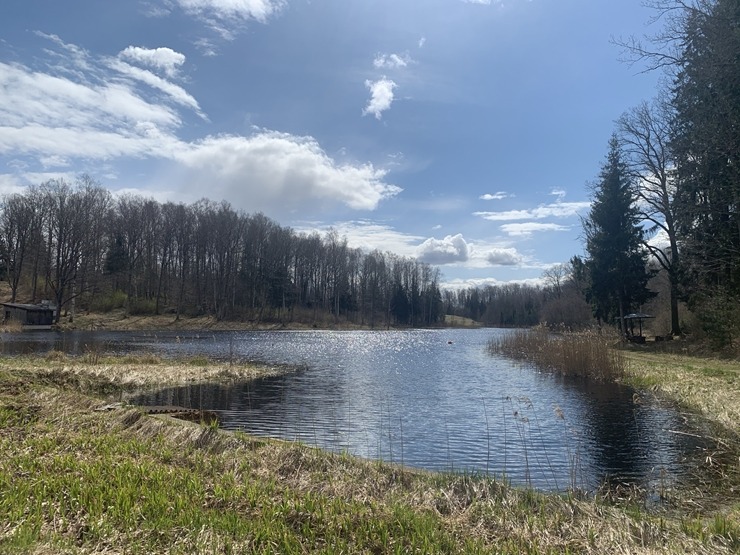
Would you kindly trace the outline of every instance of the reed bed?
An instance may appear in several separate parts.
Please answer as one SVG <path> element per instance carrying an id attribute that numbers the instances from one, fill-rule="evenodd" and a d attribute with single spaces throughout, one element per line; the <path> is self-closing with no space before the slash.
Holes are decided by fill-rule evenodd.
<path id="1" fill-rule="evenodd" d="M 602 381 L 611 381 L 623 378 L 627 369 L 627 360 L 622 352 L 613 348 L 615 338 L 607 334 L 589 331 L 576 333 L 556 334 L 544 329 L 538 328 L 531 330 L 516 330 L 493 338 L 488 344 L 489 353 L 495 354 L 529 362 L 541 369 L 568 376 L 587 377 Z"/>

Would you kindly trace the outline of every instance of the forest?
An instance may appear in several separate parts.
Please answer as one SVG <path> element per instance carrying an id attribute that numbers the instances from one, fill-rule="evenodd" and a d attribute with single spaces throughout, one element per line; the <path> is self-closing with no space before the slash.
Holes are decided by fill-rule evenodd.
<path id="1" fill-rule="evenodd" d="M 103 312 L 122 307 L 129 314 L 211 315 L 221 320 L 322 324 L 343 321 L 371 327 L 434 325 L 444 319 L 438 270 L 413 259 L 380 252 L 365 253 L 348 247 L 346 240 L 333 231 L 322 237 L 317 233 L 300 235 L 260 214 L 248 215 L 233 209 L 228 203 L 203 200 L 190 205 L 160 202 L 135 195 L 114 196 L 88 176 L 82 176 L 74 185 L 55 179 L 3 199 L 0 215 L 0 226 L 4 268 L 13 301 L 34 303 L 46 298 L 58 306 L 57 317 L 83 310 Z"/>

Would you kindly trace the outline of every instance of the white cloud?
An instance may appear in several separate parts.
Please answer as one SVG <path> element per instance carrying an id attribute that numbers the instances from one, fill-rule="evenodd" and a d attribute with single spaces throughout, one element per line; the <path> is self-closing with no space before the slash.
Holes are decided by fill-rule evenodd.
<path id="1" fill-rule="evenodd" d="M 423 37 L 423 36 L 419 39 L 418 44 L 418 48 L 423 48 L 426 42 L 426 37 Z"/>
<path id="2" fill-rule="evenodd" d="M 25 186 L 21 184 L 19 180 L 16 176 L 7 174 L 0 174 L 0 195 L 8 195 L 17 193 L 21 193 L 25 190 Z"/>
<path id="3" fill-rule="evenodd" d="M 495 248 L 488 252 L 486 256 L 486 259 L 489 264 L 496 266 L 509 266 L 518 265 L 523 262 L 523 257 L 513 248 Z"/>
<path id="4" fill-rule="evenodd" d="M 501 226 L 502 231 L 511 236 L 520 236 L 524 237 L 529 236 L 536 232 L 551 232 L 568 231 L 570 227 L 552 223 L 524 222 L 526 223 L 519 223 L 505 224 Z"/>
<path id="5" fill-rule="evenodd" d="M 371 91 L 371 97 L 367 105 L 363 111 L 363 115 L 373 114 L 376 119 L 381 119 L 382 113 L 390 108 L 394 98 L 394 90 L 397 86 L 395 82 L 384 77 L 376 81 L 365 80 L 365 86 Z"/>
<path id="6" fill-rule="evenodd" d="M 215 29 L 221 31 L 224 38 L 229 38 L 229 32 L 227 28 L 235 25 L 239 25 L 252 20 L 264 23 L 272 16 L 277 14 L 287 3 L 283 0 L 175 0 L 178 5 L 187 13 L 204 20 Z"/>
<path id="7" fill-rule="evenodd" d="M 474 278 L 464 279 L 460 278 L 444 281 L 440 283 L 440 288 L 444 290 L 449 290 L 456 291 L 471 288 L 483 288 L 489 286 L 502 286 L 515 284 L 524 285 L 535 287 L 540 287 L 544 284 L 544 280 L 540 277 L 534 278 L 520 279 L 503 281 L 495 278 Z"/>
<path id="8" fill-rule="evenodd" d="M 557 201 L 559 202 L 563 200 L 563 199 L 566 195 L 566 191 L 562 189 L 556 188 L 555 188 L 551 190 L 550 195 L 555 196 L 557 197 Z"/>
<path id="9" fill-rule="evenodd" d="M 401 189 L 385 181 L 387 172 L 370 164 L 338 163 L 324 151 L 315 139 L 261 129 L 249 136 L 225 135 L 187 141 L 179 137 L 183 121 L 175 108 L 185 106 L 196 109 L 198 104 L 186 91 L 148 71 L 137 68 L 119 60 L 82 56 L 67 59 L 68 66 L 59 65 L 46 72 L 36 71 L 23 65 L 0 63 L 0 156 L 23 158 L 26 167 L 16 169 L 18 176 L 46 167 L 89 165 L 93 162 L 123 160 L 134 158 L 159 160 L 159 172 L 168 174 L 169 183 L 183 184 L 182 196 L 195 200 L 206 195 L 215 199 L 225 198 L 241 208 L 252 211 L 262 210 L 269 214 L 315 204 L 319 207 L 340 204 L 356 210 L 374 210 L 382 200 L 397 194 Z M 167 96 L 152 94 L 151 87 L 168 90 Z M 173 107 L 168 103 L 174 96 L 179 100 Z M 123 79 L 117 71 L 124 71 L 129 79 Z M 73 51 L 69 45 L 64 45 L 64 51 Z M 33 160 L 36 169 L 27 165 Z"/>
<path id="10" fill-rule="evenodd" d="M 505 221 L 531 219 L 541 219 L 550 217 L 565 218 L 575 216 L 590 207 L 590 202 L 585 201 L 583 202 L 559 202 L 546 205 L 541 205 L 533 209 L 525 210 L 514 210 L 495 212 L 475 212 L 474 215 L 493 221 Z"/>
<path id="11" fill-rule="evenodd" d="M 324 235 L 331 229 L 335 230 L 341 237 L 347 237 L 348 247 L 361 249 L 367 252 L 377 250 L 384 252 L 389 251 L 402 256 L 412 257 L 416 254 L 419 242 L 423 240 L 423 237 L 397 231 L 387 224 L 364 220 L 334 223 L 330 225 L 316 224 L 317 223 L 291 226 L 298 232 L 309 233 L 316 231 Z"/>
<path id="12" fill-rule="evenodd" d="M 184 63 L 187 58 L 182 54 L 167 47 L 162 47 L 151 49 L 133 46 L 129 46 L 119 53 L 119 58 L 125 59 L 150 67 L 163 71 L 168 77 L 173 78 L 177 76 L 180 68 Z"/>
<path id="13" fill-rule="evenodd" d="M 487 193 L 480 196 L 479 199 L 488 201 L 493 200 L 502 200 L 507 198 L 515 196 L 503 191 L 499 191 L 492 194 Z"/>
<path id="14" fill-rule="evenodd" d="M 448 235 L 444 239 L 438 240 L 434 238 L 430 238 L 424 241 L 417 249 L 417 257 L 420 261 L 435 265 L 439 265 L 463 262 L 467 261 L 469 257 L 469 250 L 468 245 L 461 234 L 457 234 L 453 236 Z"/>
<path id="15" fill-rule="evenodd" d="M 489 5 L 491 4 L 491 0 L 461 0 L 462 2 L 467 3 L 485 5 Z"/>
<path id="16" fill-rule="evenodd" d="M 377 68 L 397 69 L 407 67 L 412 61 L 408 53 L 401 54 L 401 55 L 393 53 L 391 54 L 378 54 L 372 64 Z"/>
<path id="17" fill-rule="evenodd" d="M 279 206 L 284 210 L 298 209 L 310 202 L 326 204 L 339 203 L 358 210 L 374 210 L 382 200 L 397 194 L 401 189 L 384 181 L 386 172 L 369 164 L 362 165 L 336 164 L 312 137 L 301 137 L 267 130 L 248 137 L 238 136 L 214 136 L 186 146 L 174 155 L 188 170 L 182 177 L 191 190 L 202 192 L 206 186 L 210 196 L 229 199 L 236 204 L 255 210 L 264 210 Z"/>
<path id="18" fill-rule="evenodd" d="M 109 65 L 111 68 L 128 77 L 139 81 L 166 94 L 177 103 L 193 110 L 197 113 L 204 119 L 206 119 L 205 115 L 201 111 L 197 101 L 180 86 L 164 79 L 147 70 L 138 68 L 119 60 L 110 60 Z"/>

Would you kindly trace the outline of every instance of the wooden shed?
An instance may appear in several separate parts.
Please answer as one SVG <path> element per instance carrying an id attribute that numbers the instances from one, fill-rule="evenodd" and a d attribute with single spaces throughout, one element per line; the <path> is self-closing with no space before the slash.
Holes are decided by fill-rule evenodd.
<path id="1" fill-rule="evenodd" d="M 24 330 L 50 330 L 54 321 L 55 309 L 47 304 L 37 305 L 31 304 L 9 303 L 2 303 L 4 316 L 3 322 L 15 321 L 20 322 Z"/>

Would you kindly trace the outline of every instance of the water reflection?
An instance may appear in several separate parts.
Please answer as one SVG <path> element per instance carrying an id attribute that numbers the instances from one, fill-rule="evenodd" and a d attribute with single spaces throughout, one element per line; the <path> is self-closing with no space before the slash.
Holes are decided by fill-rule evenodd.
<path id="1" fill-rule="evenodd" d="M 312 331 L 192 333 L 119 333 L 23 334 L 19 339 L 3 338 L 3 353 L 58 349 L 79 354 L 96 347 L 115 352 L 146 351 L 168 356 L 201 355 L 225 359 L 236 358 L 295 366 L 296 371 L 239 384 L 198 385 L 143 393 L 134 400 L 143 404 L 171 404 L 219 411 L 225 428 L 242 430 L 255 434 L 301 441 L 327 449 L 434 470 L 464 470 L 508 477 L 512 482 L 549 490 L 563 490 L 573 486 L 592 489 L 606 477 L 647 487 L 687 472 L 687 461 L 704 446 L 698 438 L 673 432 L 693 432 L 678 413 L 647 395 L 637 400 L 632 389 L 615 385 L 559 378 L 487 353 L 485 344 L 498 330 L 419 330 L 399 332 L 320 332 Z"/>

